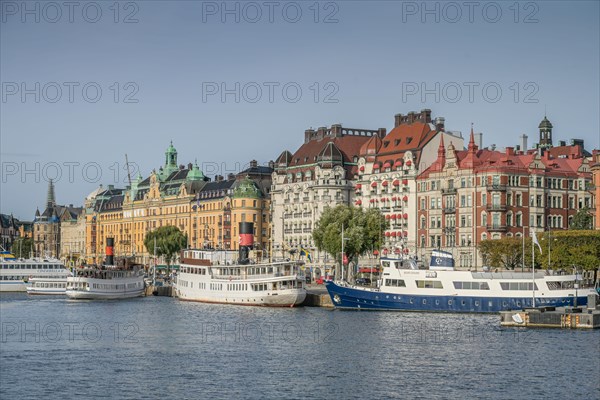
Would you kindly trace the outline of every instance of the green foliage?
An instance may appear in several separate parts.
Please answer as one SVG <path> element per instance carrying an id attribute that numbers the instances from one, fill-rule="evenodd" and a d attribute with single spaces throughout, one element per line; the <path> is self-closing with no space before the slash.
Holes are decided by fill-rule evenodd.
<path id="1" fill-rule="evenodd" d="M 569 228 L 573 230 L 588 230 L 593 229 L 593 217 L 589 211 L 589 208 L 586 207 L 579 210 L 574 216 L 571 223 Z"/>
<path id="2" fill-rule="evenodd" d="M 383 231 L 388 228 L 389 224 L 379 210 L 371 209 L 366 211 L 361 208 L 341 205 L 332 208 L 326 207 L 313 232 L 313 238 L 317 247 L 335 257 L 336 260 L 341 261 L 342 241 L 341 233 L 343 224 L 345 242 L 343 251 L 347 254 L 349 262 L 355 259 L 362 254 L 377 249 L 381 246 Z"/>
<path id="3" fill-rule="evenodd" d="M 522 252 L 522 239 L 518 238 L 506 238 L 499 240 L 484 240 L 478 245 L 485 264 L 497 268 L 514 269 L 521 266 Z"/>
<path id="4" fill-rule="evenodd" d="M 568 231 L 552 231 L 537 235 L 542 250 L 541 254 L 537 246 L 534 247 L 535 254 L 536 268 L 553 269 L 562 269 L 569 271 L 574 267 L 581 269 L 597 269 L 600 265 L 600 231 L 586 230 L 572 230 Z M 522 238 L 502 238 L 502 239 L 482 241 L 479 245 L 479 249 L 486 265 L 496 268 L 506 268 L 511 269 L 520 267 L 523 252 L 522 243 Z M 532 238 L 525 238 L 525 255 L 524 264 L 526 268 L 530 268 L 532 261 Z"/>
<path id="5" fill-rule="evenodd" d="M 31 255 L 34 247 L 33 238 L 17 238 L 13 243 L 10 249 L 12 253 L 15 257 L 21 258 L 29 258 Z"/>
<path id="6" fill-rule="evenodd" d="M 175 226 L 163 226 L 147 234 L 144 240 L 144 244 L 149 254 L 154 254 L 154 244 L 156 238 L 156 256 L 164 256 L 166 262 L 169 267 L 177 255 L 182 249 L 187 248 L 187 235 L 183 233 Z"/>

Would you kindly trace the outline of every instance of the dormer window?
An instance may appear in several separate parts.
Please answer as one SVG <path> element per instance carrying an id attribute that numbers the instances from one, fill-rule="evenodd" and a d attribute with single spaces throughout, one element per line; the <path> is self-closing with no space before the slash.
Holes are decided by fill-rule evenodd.
<path id="1" fill-rule="evenodd" d="M 384 148 L 387 148 L 389 144 L 389 141 L 384 141 L 383 144 Z"/>
<path id="2" fill-rule="evenodd" d="M 397 146 L 399 145 L 401 141 L 400 139 L 396 139 L 394 142 L 394 145 Z"/>
<path id="3" fill-rule="evenodd" d="M 409 144 L 411 142 L 413 138 L 411 137 L 407 137 L 406 139 L 406 143 Z"/>

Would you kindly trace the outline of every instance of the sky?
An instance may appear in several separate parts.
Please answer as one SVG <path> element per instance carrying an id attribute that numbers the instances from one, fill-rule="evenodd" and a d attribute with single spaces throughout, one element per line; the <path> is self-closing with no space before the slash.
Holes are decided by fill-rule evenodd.
<path id="1" fill-rule="evenodd" d="M 1 156 L 0 211 L 31 221 L 37 208 L 44 209 L 49 178 L 55 179 L 57 203 L 82 205 L 86 195 L 100 185 L 127 185 L 126 153 L 133 173 L 147 176 L 164 163 L 164 153 L 171 140 L 177 149 L 179 164 L 197 162 L 208 176 L 238 172 L 254 159 L 263 165 L 285 150 L 295 151 L 303 142 L 305 129 L 341 123 L 345 127 L 392 130 L 395 114 L 430 108 L 434 117 L 445 117 L 446 129 L 468 134 L 472 122 L 476 132 L 483 132 L 483 146 L 516 146 L 522 133 L 528 134 L 530 147 L 538 139 L 538 125 L 545 113 L 554 125 L 553 141 L 584 138 L 587 151 L 600 147 L 600 1 L 477 2 L 341 1 L 206 2 L 196 1 L 72 1 L 0 1 L 0 79 L 2 86 L 0 108 L 0 150 Z"/>

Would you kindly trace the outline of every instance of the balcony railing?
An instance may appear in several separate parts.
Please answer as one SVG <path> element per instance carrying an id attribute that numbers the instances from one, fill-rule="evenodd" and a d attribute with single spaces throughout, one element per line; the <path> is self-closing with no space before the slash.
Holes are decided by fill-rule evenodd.
<path id="1" fill-rule="evenodd" d="M 506 205 L 498 204 L 487 204 L 486 206 L 486 210 L 491 211 L 505 211 L 507 210 L 507 206 Z"/>
<path id="2" fill-rule="evenodd" d="M 490 232 L 504 232 L 507 230 L 507 226 L 506 225 L 496 224 L 490 224 L 492 225 L 487 225 L 487 230 Z"/>
<path id="3" fill-rule="evenodd" d="M 442 189 L 441 190 L 442 194 L 450 195 L 451 194 L 456 194 L 456 188 L 444 188 Z"/>
<path id="4" fill-rule="evenodd" d="M 448 214 L 454 214 L 456 212 L 456 208 L 452 206 L 453 207 L 446 207 L 443 209 L 443 213 Z"/>
<path id="5" fill-rule="evenodd" d="M 506 191 L 506 185 L 502 184 L 487 184 L 485 188 L 489 191 Z"/>

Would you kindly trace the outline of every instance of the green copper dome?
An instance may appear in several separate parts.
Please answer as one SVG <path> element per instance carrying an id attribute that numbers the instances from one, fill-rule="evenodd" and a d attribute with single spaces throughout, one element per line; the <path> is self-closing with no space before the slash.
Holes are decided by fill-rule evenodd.
<path id="1" fill-rule="evenodd" d="M 197 164 L 196 162 L 190 171 L 189 171 L 187 175 L 187 181 L 203 180 L 206 178 L 205 177 L 203 173 L 199 168 Z"/>
<path id="2" fill-rule="evenodd" d="M 249 177 L 245 177 L 244 179 L 240 181 L 238 185 L 234 191 L 234 198 L 257 198 L 257 199 L 262 197 L 262 193 L 258 187 Z"/>

